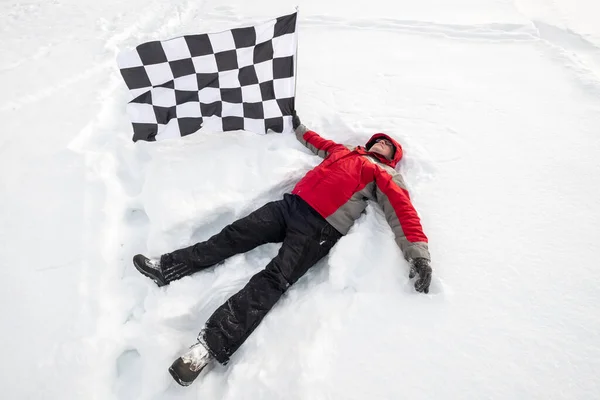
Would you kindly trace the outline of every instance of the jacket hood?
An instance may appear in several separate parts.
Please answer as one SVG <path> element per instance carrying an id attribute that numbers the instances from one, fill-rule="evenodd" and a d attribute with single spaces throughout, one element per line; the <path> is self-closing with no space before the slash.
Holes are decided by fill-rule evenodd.
<path id="1" fill-rule="evenodd" d="M 385 164 L 393 168 L 395 168 L 398 163 L 401 159 L 403 155 L 403 151 L 401 145 L 395 140 L 391 137 L 384 133 L 376 133 L 368 140 L 365 146 L 365 150 L 368 152 L 371 147 L 374 143 L 376 139 L 383 138 L 387 139 L 394 144 L 395 150 L 392 159 L 390 160 L 377 153 L 369 153 L 375 156 L 381 161 Z"/>

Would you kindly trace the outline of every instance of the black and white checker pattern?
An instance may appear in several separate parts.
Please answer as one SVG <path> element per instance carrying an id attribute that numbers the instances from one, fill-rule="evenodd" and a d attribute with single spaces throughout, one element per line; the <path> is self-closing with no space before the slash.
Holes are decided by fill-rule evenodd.
<path id="1" fill-rule="evenodd" d="M 253 26 L 220 32 L 185 36 L 163 41 L 154 41 L 141 44 L 134 49 L 120 53 L 118 57 L 119 68 L 133 98 L 126 107 L 133 125 L 133 141 L 144 140 L 151 141 L 184 136 L 196 132 L 200 127 L 213 131 L 228 131 L 241 129 L 258 133 L 265 133 L 269 130 L 280 133 L 292 131 L 291 115 L 294 108 L 297 37 L 296 24 L 297 12 Z"/>

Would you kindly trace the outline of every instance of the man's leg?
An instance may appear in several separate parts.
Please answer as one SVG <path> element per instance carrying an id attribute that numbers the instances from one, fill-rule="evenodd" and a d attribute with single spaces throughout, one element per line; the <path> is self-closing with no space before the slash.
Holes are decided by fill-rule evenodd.
<path id="1" fill-rule="evenodd" d="M 288 211 L 288 206 L 285 199 L 277 201 L 269 202 L 245 217 L 238 220 L 225 227 L 206 241 L 162 255 L 160 262 L 161 267 L 165 273 L 168 282 L 175 280 L 201 270 L 218 263 L 236 254 L 243 253 L 263 244 L 283 241 L 286 228 L 286 215 Z"/>
<path id="2" fill-rule="evenodd" d="M 323 219 L 312 214 L 298 213 L 296 203 L 295 209 L 296 213 L 288 221 L 288 229 L 282 246 L 277 256 L 267 265 L 265 269 L 253 276 L 247 285 L 216 310 L 209 319 L 199 338 L 207 347 L 213 356 L 221 363 L 226 363 L 231 356 L 254 330 L 287 289 L 291 285 L 304 275 L 307 270 L 328 253 L 342 235 Z"/>

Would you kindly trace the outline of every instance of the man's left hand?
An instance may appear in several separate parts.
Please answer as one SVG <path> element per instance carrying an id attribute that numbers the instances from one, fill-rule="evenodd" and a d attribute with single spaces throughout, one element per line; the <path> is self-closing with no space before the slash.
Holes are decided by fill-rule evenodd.
<path id="1" fill-rule="evenodd" d="M 428 294 L 432 276 L 432 269 L 430 265 L 428 260 L 424 258 L 417 258 L 411 261 L 411 267 L 409 277 L 410 279 L 414 278 L 418 273 L 419 278 L 415 281 L 415 290 L 418 292 L 423 292 Z"/>

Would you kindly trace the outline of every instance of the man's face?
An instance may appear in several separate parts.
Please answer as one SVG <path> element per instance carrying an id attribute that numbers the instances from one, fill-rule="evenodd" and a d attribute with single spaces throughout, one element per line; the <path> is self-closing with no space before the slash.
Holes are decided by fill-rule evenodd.
<path id="1" fill-rule="evenodd" d="M 375 142 L 371 147 L 369 151 L 377 153 L 383 156 L 391 160 L 394 149 L 394 145 L 387 139 L 383 138 L 378 138 Z"/>

